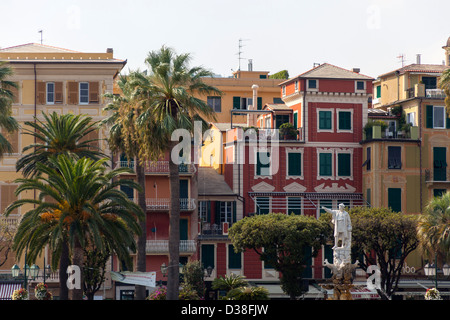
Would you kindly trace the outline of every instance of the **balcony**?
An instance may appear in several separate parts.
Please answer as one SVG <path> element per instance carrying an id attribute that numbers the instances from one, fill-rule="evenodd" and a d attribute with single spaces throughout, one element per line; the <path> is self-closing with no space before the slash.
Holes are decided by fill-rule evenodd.
<path id="1" fill-rule="evenodd" d="M 161 161 L 153 162 L 147 161 L 144 166 L 145 174 L 169 174 L 169 161 Z M 195 165 L 191 164 L 179 164 L 179 174 L 192 174 L 196 172 Z M 134 160 L 130 162 L 126 161 L 118 161 L 116 168 L 121 167 L 127 167 L 133 169 L 135 168 Z"/>
<path id="2" fill-rule="evenodd" d="M 147 198 L 146 200 L 146 204 L 147 210 L 152 211 L 169 211 L 171 208 L 171 199 L 169 198 Z M 195 199 L 191 198 L 183 198 L 178 200 L 180 200 L 180 210 L 183 211 L 191 211 L 195 209 L 196 207 L 195 203 Z"/>
<path id="3" fill-rule="evenodd" d="M 391 140 L 395 139 L 400 140 L 419 140 L 419 131 L 417 126 L 412 126 L 409 128 L 409 132 L 402 131 L 398 130 L 390 131 L 388 129 L 382 130 L 380 125 L 374 125 L 371 127 L 365 128 L 363 131 L 363 141 L 378 140 Z"/>
<path id="4" fill-rule="evenodd" d="M 449 181 L 450 175 L 450 169 L 444 168 L 436 168 L 432 169 L 426 169 L 425 172 L 425 181 L 427 185 L 438 184 L 450 184 L 450 179 Z"/>
<path id="5" fill-rule="evenodd" d="M 407 98 L 423 97 L 431 99 L 445 99 L 446 95 L 442 89 L 425 89 L 425 86 L 422 84 L 416 84 L 414 87 L 406 89 L 405 92 L 406 98 L 409 99 Z"/>
<path id="6" fill-rule="evenodd" d="M 169 252 L 169 240 L 147 240 L 146 243 L 146 253 L 149 254 L 164 254 Z M 194 240 L 180 240 L 180 242 L 179 249 L 181 254 L 192 254 L 196 252 L 197 248 L 196 241 Z"/>

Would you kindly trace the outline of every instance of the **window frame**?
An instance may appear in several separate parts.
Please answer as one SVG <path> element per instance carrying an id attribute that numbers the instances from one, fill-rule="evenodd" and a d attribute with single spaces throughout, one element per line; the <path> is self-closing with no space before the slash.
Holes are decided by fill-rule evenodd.
<path id="1" fill-rule="evenodd" d="M 271 152 L 266 150 L 255 150 L 255 166 L 254 164 L 255 169 L 254 170 L 254 174 L 255 178 L 272 178 L 272 163 Z M 259 158 L 259 154 L 261 153 L 265 153 L 268 154 L 269 162 L 269 164 L 262 164 L 263 167 L 260 167 L 258 171 Z M 268 168 L 269 173 L 267 174 L 261 174 L 261 168 Z M 259 175 L 258 173 L 259 170 Z"/>
<path id="2" fill-rule="evenodd" d="M 334 132 L 334 109 L 328 109 L 318 108 L 316 109 L 317 113 L 317 132 Z M 321 113 L 323 112 L 328 112 L 331 114 L 330 119 L 330 125 L 331 125 L 329 129 L 327 128 L 322 128 L 320 127 L 321 121 Z"/>
<path id="3" fill-rule="evenodd" d="M 340 132 L 347 133 L 353 133 L 353 121 L 354 117 L 353 112 L 355 110 L 351 109 L 338 109 L 336 110 L 337 114 L 337 132 L 340 133 Z M 350 128 L 348 129 L 344 128 L 343 130 L 340 126 L 341 113 L 349 113 L 350 115 Z"/>
<path id="4" fill-rule="evenodd" d="M 49 105 L 54 105 L 55 103 L 55 93 L 56 95 L 55 88 L 55 82 L 46 82 L 45 88 L 46 104 Z M 53 91 L 52 93 L 53 97 L 53 101 L 50 101 L 49 98 L 49 85 L 52 85 L 53 87 Z"/>
<path id="5" fill-rule="evenodd" d="M 306 79 L 307 90 L 310 91 L 318 91 L 319 85 L 319 80 L 317 79 Z M 312 84 L 311 81 L 314 81 L 315 85 L 313 87 L 309 84 Z"/>
<path id="6" fill-rule="evenodd" d="M 304 173 L 303 175 L 304 170 L 303 165 L 304 160 L 303 153 L 303 149 L 299 150 L 294 150 L 290 148 L 286 148 L 286 179 L 303 179 L 304 177 Z M 299 154 L 300 156 L 300 175 L 290 175 L 289 172 L 289 155 L 292 154 Z"/>
<path id="7" fill-rule="evenodd" d="M 217 113 L 221 113 L 221 101 L 222 103 L 221 97 L 217 96 L 207 96 L 207 102 L 208 106 L 209 106 Z M 219 107 L 219 112 L 216 108 Z M 218 104 L 218 106 L 217 107 L 217 102 Z M 211 100 L 211 104 L 210 102 Z"/>
<path id="8" fill-rule="evenodd" d="M 353 155 L 352 151 L 340 151 L 336 153 L 336 178 L 339 179 L 353 179 Z M 349 159 L 348 158 L 349 162 L 348 164 L 349 166 L 349 175 L 340 175 L 339 172 L 339 159 L 340 155 L 348 155 Z"/>
<path id="9" fill-rule="evenodd" d="M 400 146 L 387 146 L 387 169 L 392 170 L 401 170 L 402 168 L 402 147 Z M 398 164 L 392 164 L 392 162 L 396 162 L 394 161 L 398 160 L 393 157 L 397 155 L 395 154 L 398 153 L 393 151 L 395 150 L 399 150 L 399 167 Z"/>
<path id="10" fill-rule="evenodd" d="M 90 88 L 89 82 L 79 82 L 78 85 L 78 100 L 80 105 L 88 105 L 90 101 L 90 95 L 89 97 L 90 90 L 89 92 Z M 83 95 L 83 97 L 85 97 L 87 98 L 87 102 L 83 102 L 82 100 L 82 90 L 87 90 L 87 95 Z M 84 84 L 88 85 L 87 86 L 87 89 L 83 89 L 80 87 Z"/>
<path id="11" fill-rule="evenodd" d="M 334 180 L 334 175 L 335 171 L 334 164 L 334 151 L 332 150 L 317 150 L 317 180 L 325 179 L 329 179 Z M 331 160 L 330 167 L 331 171 L 331 175 L 323 175 L 321 171 L 321 156 L 324 155 L 329 155 Z"/>
<path id="12" fill-rule="evenodd" d="M 433 129 L 446 129 L 446 113 L 445 106 L 434 106 L 433 104 Z M 442 119 L 443 126 L 436 126 L 436 121 L 437 109 L 441 109 Z"/>

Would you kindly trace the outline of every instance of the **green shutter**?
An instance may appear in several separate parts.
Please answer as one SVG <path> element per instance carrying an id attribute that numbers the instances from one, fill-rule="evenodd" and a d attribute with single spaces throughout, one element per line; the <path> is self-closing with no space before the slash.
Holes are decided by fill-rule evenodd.
<path id="1" fill-rule="evenodd" d="M 201 261 L 204 267 L 206 268 L 210 266 L 213 268 L 215 268 L 214 258 L 214 254 L 215 248 L 214 244 L 203 244 L 201 247 Z"/>
<path id="2" fill-rule="evenodd" d="M 340 112 L 339 113 L 339 129 L 342 130 L 351 130 L 351 112 L 346 111 L 342 111 Z"/>
<path id="3" fill-rule="evenodd" d="M 371 190 L 369 187 L 366 191 L 366 201 L 369 206 L 371 206 Z"/>
<path id="4" fill-rule="evenodd" d="M 237 221 L 237 212 L 236 205 L 236 201 L 233 201 L 232 210 L 233 210 L 232 214 L 233 212 L 233 221 L 232 221 L 233 223 Z"/>
<path id="5" fill-rule="evenodd" d="M 209 201 L 211 200 L 207 201 L 207 222 L 211 222 L 211 201 Z"/>
<path id="6" fill-rule="evenodd" d="M 293 153 L 288 153 L 288 175 L 291 176 L 301 176 L 301 153 L 295 152 L 291 152 Z"/>
<path id="7" fill-rule="evenodd" d="M 181 219 L 179 220 L 180 230 L 180 240 L 188 240 L 188 219 Z"/>
<path id="8" fill-rule="evenodd" d="M 324 245 L 324 258 L 329 261 L 327 262 L 333 264 L 334 260 L 333 254 L 334 252 L 331 245 Z M 332 274 L 331 269 L 326 267 L 325 269 L 324 267 L 325 273 L 325 278 L 331 278 L 332 276 Z"/>
<path id="9" fill-rule="evenodd" d="M 434 147 L 433 150 L 433 180 L 436 181 L 446 181 L 447 179 L 446 170 L 447 172 L 447 166 L 446 157 L 447 149 L 444 147 Z"/>
<path id="10" fill-rule="evenodd" d="M 331 122 L 332 112 L 330 111 L 319 111 L 319 129 L 328 130 L 332 128 Z"/>
<path id="11" fill-rule="evenodd" d="M 426 128 L 433 128 L 433 106 L 431 105 L 427 105 L 426 108 Z"/>
<path id="12" fill-rule="evenodd" d="M 269 158 L 269 163 L 266 164 L 261 162 L 260 159 L 260 152 L 258 152 L 257 155 L 256 171 L 256 175 L 269 175 L 270 161 L 270 153 L 267 153 L 267 157 Z M 260 170 L 264 168 L 268 168 L 264 170 L 264 174 L 262 174 L 262 170 Z M 266 160 L 265 158 L 264 160 Z"/>
<path id="13" fill-rule="evenodd" d="M 241 254 L 240 252 L 236 253 L 234 250 L 234 246 L 230 244 L 228 246 L 228 268 L 231 269 L 241 269 Z"/>
<path id="14" fill-rule="evenodd" d="M 338 176 L 351 176 L 351 160 L 350 156 L 352 155 L 345 153 L 340 153 L 342 154 L 338 154 Z"/>
<path id="15" fill-rule="evenodd" d="M 215 224 L 219 224 L 220 222 L 220 213 L 221 205 L 221 201 L 215 201 L 215 215 L 214 222 Z"/>
<path id="16" fill-rule="evenodd" d="M 308 278 L 312 278 L 312 247 L 307 246 L 307 247 L 304 248 L 303 264 L 305 265 L 305 269 L 304 270 L 302 276 L 303 279 Z"/>
<path id="17" fill-rule="evenodd" d="M 402 211 L 401 204 L 401 189 L 399 188 L 388 188 L 388 207 L 389 207 L 395 212 L 400 212 Z"/>
<path id="18" fill-rule="evenodd" d="M 295 129 L 299 128 L 298 127 L 298 113 L 294 113 L 293 116 L 293 124 Z"/>
<path id="19" fill-rule="evenodd" d="M 321 199 L 320 202 L 320 209 L 319 213 L 322 214 L 327 212 L 321 207 L 325 207 L 331 210 L 332 206 L 333 201 L 328 199 Z"/>
<path id="20" fill-rule="evenodd" d="M 257 110 L 262 110 L 262 97 L 257 97 Z"/>
<path id="21" fill-rule="evenodd" d="M 376 89 L 376 98 L 380 98 L 381 96 L 381 86 L 377 86 Z"/>
<path id="22" fill-rule="evenodd" d="M 319 175 L 322 176 L 331 176 L 332 174 L 332 154 L 328 153 L 323 153 L 319 154 Z"/>
<path id="23" fill-rule="evenodd" d="M 241 101 L 240 97 L 235 97 L 237 96 L 233 97 L 233 109 L 240 109 L 240 101 Z"/>

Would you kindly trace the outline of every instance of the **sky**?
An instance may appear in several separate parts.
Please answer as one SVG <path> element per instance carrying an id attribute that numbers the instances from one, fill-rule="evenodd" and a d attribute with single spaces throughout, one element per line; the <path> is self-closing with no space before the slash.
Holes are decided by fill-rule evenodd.
<path id="1" fill-rule="evenodd" d="M 85 52 L 105 52 L 107 48 L 114 48 L 114 58 L 128 60 L 123 72 L 147 68 L 144 61 L 149 52 L 160 49 L 164 45 L 171 47 L 178 53 L 191 53 L 191 66 L 201 66 L 227 78 L 236 69 L 247 70 L 251 58 L 254 71 L 267 71 L 271 74 L 287 69 L 291 77 L 310 70 L 315 63 L 328 63 L 347 69 L 360 68 L 361 73 L 375 78 L 384 73 L 402 67 L 402 54 L 404 66 L 416 62 L 416 54 L 421 54 L 422 64 L 441 64 L 444 59 L 443 47 L 450 35 L 450 0 L 318 0 L 313 1 L 295 0 L 121 0 L 68 0 L 12 1 L 0 0 L 2 16 L 0 20 L 0 47 L 4 48 L 32 42 L 41 43 L 41 29 L 43 44 Z"/>

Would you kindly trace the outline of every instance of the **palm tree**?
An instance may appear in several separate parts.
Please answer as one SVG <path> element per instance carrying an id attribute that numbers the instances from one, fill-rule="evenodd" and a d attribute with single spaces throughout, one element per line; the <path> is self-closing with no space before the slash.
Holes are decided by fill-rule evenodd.
<path id="1" fill-rule="evenodd" d="M 138 194 L 138 203 L 142 211 L 146 213 L 145 188 L 145 174 L 144 165 L 139 156 L 139 132 L 136 128 L 136 124 L 135 120 L 137 116 L 136 111 L 140 110 L 136 104 L 135 88 L 130 85 L 130 78 L 133 78 L 134 73 L 140 73 L 137 71 L 125 76 L 120 76 L 117 83 L 122 93 L 120 96 L 109 93 L 103 95 L 111 101 L 104 109 L 104 111 L 111 112 L 109 116 L 101 122 L 110 128 L 108 140 L 109 146 L 113 153 L 125 154 L 128 160 L 135 159 L 136 174 L 136 178 L 142 190 Z M 145 213 L 140 223 L 142 231 L 138 239 L 138 243 L 136 267 L 137 271 L 146 272 L 146 242 L 147 238 L 146 225 L 146 215 Z M 135 296 L 135 300 L 144 300 L 146 296 L 146 287 L 141 285 L 136 285 Z"/>
<path id="2" fill-rule="evenodd" d="M 44 122 L 36 118 L 36 122 L 25 121 L 24 134 L 30 135 L 34 137 L 35 143 L 25 146 L 22 151 L 25 155 L 16 162 L 16 171 L 22 170 L 22 174 L 26 177 L 35 175 L 39 173 L 36 169 L 36 163 L 49 163 L 49 157 L 61 154 L 65 154 L 79 158 L 85 157 L 97 160 L 106 157 L 99 147 L 92 144 L 99 139 L 87 139 L 88 135 L 93 132 L 99 130 L 100 122 L 94 121 L 90 116 L 69 114 L 60 115 L 54 112 L 49 115 L 43 112 Z"/>
<path id="3" fill-rule="evenodd" d="M 439 197 L 435 197 L 431 199 L 425 208 L 425 211 L 419 221 L 418 228 L 418 236 L 420 240 L 421 246 L 430 257 L 434 255 L 439 255 L 439 258 L 443 259 L 450 258 L 450 192 L 448 192 Z"/>
<path id="4" fill-rule="evenodd" d="M 25 177 L 32 177 L 39 174 L 37 167 L 37 163 L 49 163 L 49 157 L 61 154 L 66 154 L 77 158 L 84 157 L 95 159 L 106 157 L 98 147 L 93 146 L 93 142 L 99 141 L 95 139 L 88 140 L 86 136 L 99 129 L 99 123 L 94 121 L 91 117 L 71 114 L 59 115 L 55 112 L 49 115 L 42 112 L 43 121 L 38 119 L 34 122 L 25 122 L 24 134 L 31 135 L 34 139 L 35 143 L 24 147 L 22 153 L 25 155 L 16 162 L 16 171 L 21 171 Z M 60 257 L 59 273 L 60 279 L 60 300 L 68 300 L 68 289 L 66 285 L 66 280 L 68 276 L 66 272 L 69 262 L 69 253 L 66 239 L 66 235 L 62 234 L 60 239 L 62 245 L 57 247 L 60 250 L 56 256 Z"/>
<path id="5" fill-rule="evenodd" d="M 17 122 L 14 117 L 12 117 L 11 105 L 14 97 L 13 93 L 10 89 L 18 87 L 16 83 L 6 79 L 13 74 L 13 70 L 8 66 L 6 62 L 0 60 L 0 128 L 8 133 L 11 133 L 18 130 L 19 126 Z M 6 132 L 0 132 L 0 158 L 6 153 L 12 153 L 13 151 L 12 146 L 5 136 L 4 133 Z"/>
<path id="6" fill-rule="evenodd" d="M 441 76 L 438 84 L 440 89 L 441 88 L 443 90 L 446 95 L 445 102 L 447 110 L 447 113 L 450 113 L 450 69 L 448 69 L 444 71 Z"/>
<path id="7" fill-rule="evenodd" d="M 211 72 L 201 67 L 189 68 L 190 54 L 182 54 L 178 55 L 170 48 L 164 46 L 159 50 L 150 52 L 146 60 L 149 67 L 149 76 L 139 75 L 139 88 L 143 110 L 137 120 L 144 142 L 141 146 L 141 152 L 144 158 L 155 160 L 159 159 L 166 151 L 170 151 L 169 168 L 169 179 L 171 199 L 171 205 L 169 227 L 169 259 L 167 300 L 178 300 L 179 284 L 179 273 L 178 269 L 179 261 L 179 221 L 180 217 L 178 153 L 174 154 L 174 148 L 179 141 L 171 141 L 172 134 L 178 129 L 184 129 L 191 133 L 194 129 L 194 120 L 200 120 L 203 125 L 207 126 L 206 120 L 200 116 L 207 117 L 214 120 L 214 111 L 205 101 L 195 97 L 193 93 L 222 95 L 218 89 L 203 82 L 201 78 L 213 76 Z"/>
<path id="8" fill-rule="evenodd" d="M 72 263 L 83 269 L 83 248 L 91 246 L 96 248 L 102 252 L 106 251 L 109 247 L 114 249 L 120 258 L 126 257 L 129 251 L 135 250 L 134 234 L 140 234 L 140 227 L 137 221 L 143 214 L 138 205 L 131 201 L 124 192 L 117 189 L 122 185 L 135 189 L 139 189 L 139 185 L 132 180 L 114 179 L 121 175 L 131 173 L 132 169 L 120 168 L 108 171 L 105 165 L 107 158 L 95 161 L 87 158 L 75 159 L 62 153 L 56 157 L 50 157 L 47 163 L 36 163 L 37 169 L 42 174 L 32 178 L 22 178 L 15 181 L 20 184 L 16 191 L 16 195 L 29 191 L 37 191 L 39 195 L 38 199 L 31 199 L 25 198 L 14 201 L 6 210 L 7 215 L 19 207 L 26 205 L 35 206 L 25 213 L 14 241 L 15 248 L 19 254 L 30 247 L 30 260 L 36 256 L 45 243 L 49 243 L 51 248 L 58 248 L 61 243 L 61 236 L 66 235 L 72 255 Z M 82 289 L 73 289 L 72 300 L 81 300 L 83 293 Z"/>

